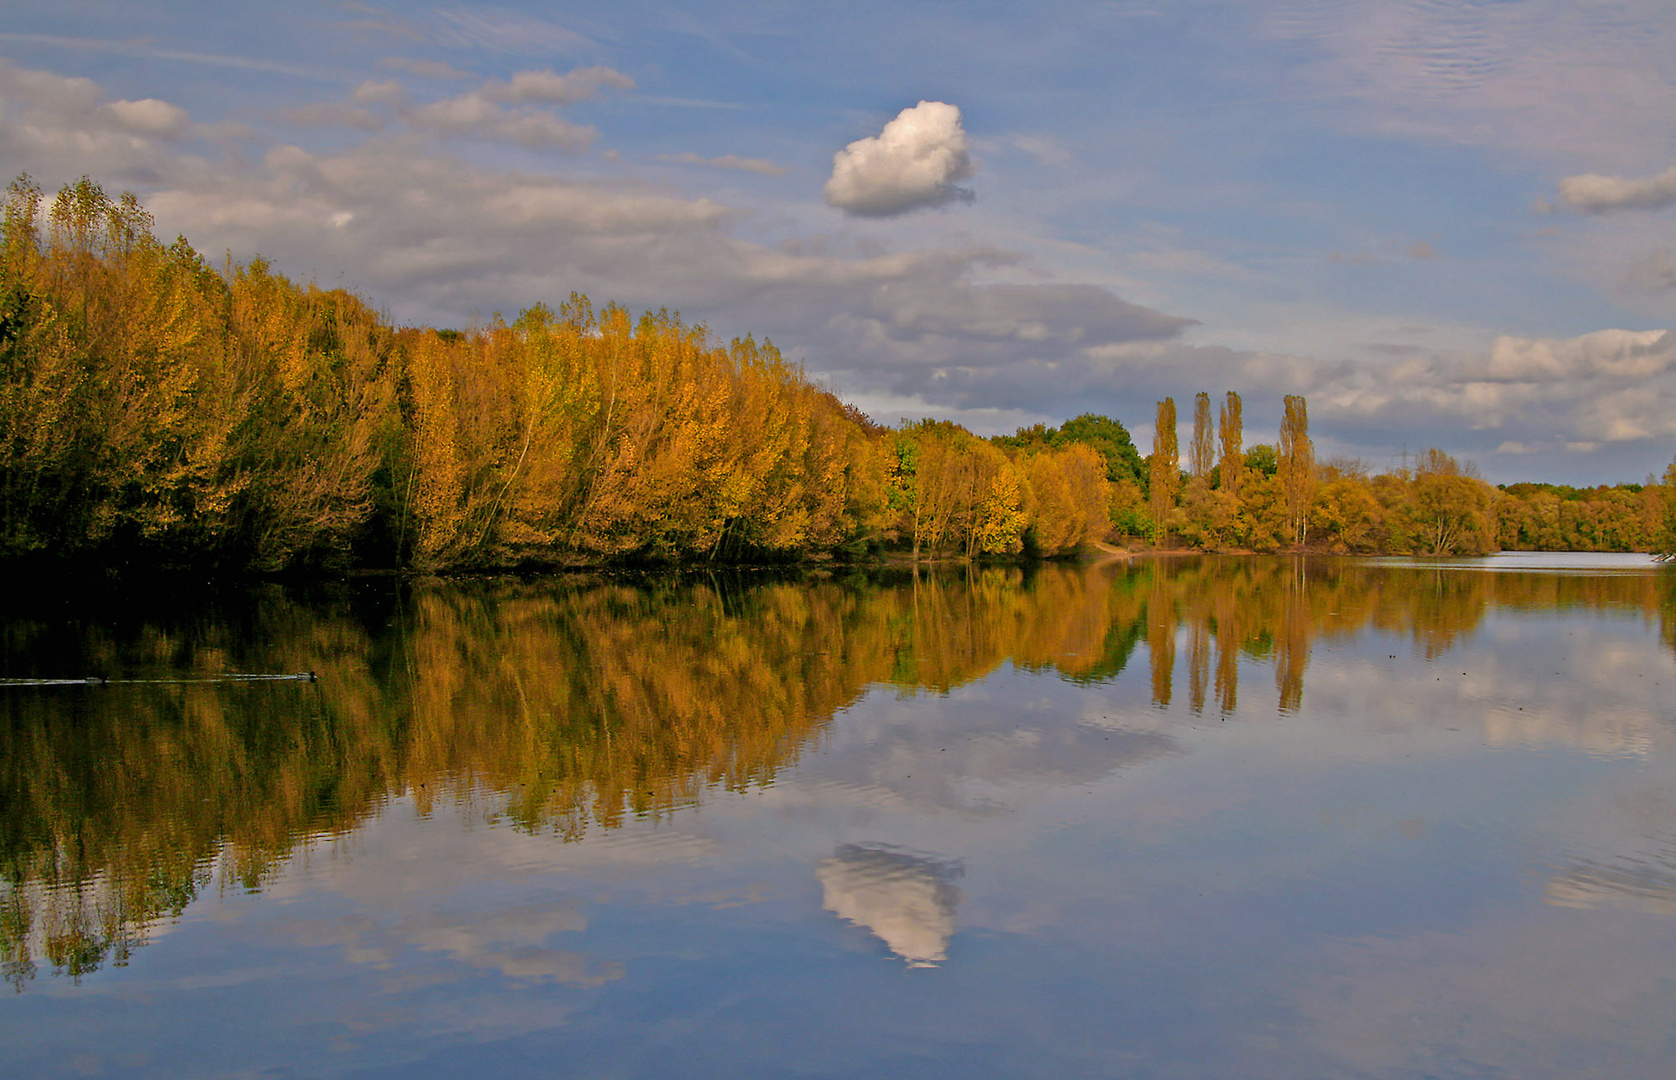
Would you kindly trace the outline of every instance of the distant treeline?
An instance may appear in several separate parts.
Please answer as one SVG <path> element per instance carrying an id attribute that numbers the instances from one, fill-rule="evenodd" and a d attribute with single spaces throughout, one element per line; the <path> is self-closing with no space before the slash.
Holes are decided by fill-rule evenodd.
<path id="1" fill-rule="evenodd" d="M 1356 553 L 1477 555 L 1502 550 L 1671 552 L 1676 540 L 1676 461 L 1661 483 L 1627 484 L 1581 489 L 1533 482 L 1491 487 L 1474 467 L 1434 448 L 1417 455 L 1412 465 L 1377 475 L 1356 459 L 1316 461 L 1308 430 L 1307 402 L 1301 397 L 1287 397 L 1279 445 L 1242 446 L 1240 395 L 1228 392 L 1213 437 L 1208 393 L 1196 395 L 1194 437 L 1187 469 L 1182 471 L 1175 442 L 1175 407 L 1172 398 L 1159 403 L 1153 454 L 1148 459 L 1149 491 L 1120 494 L 1129 530 L 1165 544 L 1175 542 L 1202 549 L 1270 551 L 1301 547 Z"/>
<path id="2" fill-rule="evenodd" d="M 1144 461 L 1120 422 L 1093 415 L 992 440 L 932 419 L 881 427 L 749 336 L 724 345 L 665 311 L 638 317 L 574 294 L 555 311 L 542 304 L 471 331 L 394 327 L 352 293 L 293 283 L 261 260 L 215 269 L 183 239 L 164 245 L 133 195 L 113 199 L 85 177 L 48 200 L 25 176 L 9 186 L 0 233 L 0 561 L 209 568 L 269 572 L 308 566 L 461 569 L 596 562 L 863 558 L 894 550 L 916 558 L 1071 554 L 1103 539 L 1141 538 L 1266 551 L 1297 544 L 1365 551 L 1464 551 L 1501 547 L 1652 548 L 1671 525 L 1662 489 L 1608 489 L 1580 502 L 1545 490 L 1496 492 L 1436 453 L 1411 473 L 1375 478 L 1349 463 L 1314 464 L 1302 398 L 1291 399 L 1279 448 L 1242 448 L 1237 394 L 1224 405 L 1222 458 L 1210 464 L 1210 435 L 1196 427 L 1193 464 L 1183 482 L 1172 435 Z"/>

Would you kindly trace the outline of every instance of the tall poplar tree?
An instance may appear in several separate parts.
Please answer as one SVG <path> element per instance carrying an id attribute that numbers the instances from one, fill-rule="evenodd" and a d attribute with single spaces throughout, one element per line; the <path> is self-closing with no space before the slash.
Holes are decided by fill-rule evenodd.
<path id="1" fill-rule="evenodd" d="M 1233 391 L 1227 391 L 1225 400 L 1221 407 L 1219 420 L 1220 448 L 1220 488 L 1237 496 L 1243 478 L 1244 464 L 1243 433 L 1243 407 L 1240 395 Z"/>
<path id="2" fill-rule="evenodd" d="M 1154 522 L 1155 542 L 1161 544 L 1167 536 L 1167 516 L 1175 501 L 1175 494 L 1179 481 L 1179 450 L 1176 419 L 1176 409 L 1173 398 L 1167 397 L 1157 404 L 1153 450 L 1150 462 L 1150 503 Z"/>
<path id="3" fill-rule="evenodd" d="M 1313 447 L 1308 431 L 1307 402 L 1301 395 L 1287 395 L 1280 436 L 1278 475 L 1281 481 L 1288 521 L 1295 543 L 1303 543 L 1307 536 L 1309 510 L 1315 494 L 1316 480 Z"/>
<path id="4" fill-rule="evenodd" d="M 1194 477 L 1208 480 L 1214 464 L 1214 452 L 1210 400 L 1209 393 L 1200 391 L 1196 396 L 1195 401 L 1193 434 L 1190 449 L 1190 471 Z"/>
<path id="5" fill-rule="evenodd" d="M 1654 544 L 1655 553 L 1663 559 L 1676 558 L 1676 459 L 1673 459 L 1664 476 L 1664 486 L 1665 513 L 1662 535 Z"/>

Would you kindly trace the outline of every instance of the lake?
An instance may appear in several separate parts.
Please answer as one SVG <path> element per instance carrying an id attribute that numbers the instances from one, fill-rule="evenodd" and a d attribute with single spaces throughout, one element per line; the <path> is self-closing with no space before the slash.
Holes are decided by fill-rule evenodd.
<path id="1" fill-rule="evenodd" d="M 1524 555 L 1448 561 L 1193 557 L 1087 565 L 892 573 L 511 579 L 7 599 L 0 615 L 0 948 L 0 1056 L 7 1076 L 1122 1077 L 1668 1077 L 1676 1073 L 1676 574 L 1641 557 Z M 225 675 L 310 673 L 314 679 L 228 680 Z M 23 685 L 24 681 L 92 677 L 103 684 Z"/>

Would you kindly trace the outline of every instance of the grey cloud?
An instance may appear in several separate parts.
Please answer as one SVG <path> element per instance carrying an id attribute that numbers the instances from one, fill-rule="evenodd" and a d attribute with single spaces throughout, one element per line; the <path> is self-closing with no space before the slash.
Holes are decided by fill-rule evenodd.
<path id="1" fill-rule="evenodd" d="M 1627 275 L 1629 285 L 1638 291 L 1650 293 L 1660 293 L 1676 289 L 1676 255 L 1668 248 L 1658 248 L 1638 259 L 1630 266 Z"/>
<path id="2" fill-rule="evenodd" d="M 859 216 L 890 216 L 972 197 L 970 192 L 955 186 L 975 173 L 958 107 L 943 102 L 921 101 L 885 125 L 879 135 L 854 141 L 834 157 L 834 170 L 823 191 L 827 203 Z"/>
<path id="3" fill-rule="evenodd" d="M 291 123 L 304 126 L 342 127 L 365 131 L 378 130 L 386 125 L 388 119 L 379 113 L 362 107 L 340 102 L 323 102 L 287 109 L 280 115 Z"/>
<path id="4" fill-rule="evenodd" d="M 1634 179 L 1590 173 L 1567 177 L 1560 181 L 1558 191 L 1561 201 L 1571 208 L 1590 213 L 1602 213 L 1630 209 L 1660 209 L 1676 202 L 1676 166 L 1650 178 Z"/>
<path id="5" fill-rule="evenodd" d="M 845 844 L 816 868 L 823 890 L 823 908 L 870 931 L 913 967 L 930 967 L 947 958 L 947 943 L 954 930 L 954 917 L 960 894 L 953 883 L 962 875 L 960 864 L 886 845 Z"/>
<path id="6" fill-rule="evenodd" d="M 515 143 L 536 149 L 586 150 L 598 132 L 590 126 L 577 124 L 550 113 L 535 111 L 513 111 L 475 92 L 413 108 L 404 117 L 411 128 L 444 137 L 462 137 Z"/>
<path id="7" fill-rule="evenodd" d="M 1438 354 L 1407 360 L 1386 368 L 1345 373 L 1317 393 L 1318 414 L 1398 425 L 1419 419 L 1436 424 L 1452 418 L 1472 429 L 1513 432 L 1526 437 L 1538 431 L 1576 442 L 1627 442 L 1676 435 L 1676 336 L 1664 331 L 1605 330 L 1569 339 L 1497 338 L 1486 354 L 1457 356 Z"/>

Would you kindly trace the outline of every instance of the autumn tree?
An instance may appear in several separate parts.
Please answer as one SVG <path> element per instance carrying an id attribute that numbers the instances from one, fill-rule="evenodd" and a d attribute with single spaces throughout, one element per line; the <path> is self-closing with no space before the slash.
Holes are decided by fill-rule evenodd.
<path id="1" fill-rule="evenodd" d="M 1107 512 L 1110 498 L 1104 460 L 1090 447 L 1076 442 L 1058 450 L 1046 450 L 1023 458 L 1024 472 L 1029 482 L 1028 510 L 1031 523 L 1025 535 L 1026 548 L 1037 554 L 1048 556 L 1073 554 L 1104 535 L 1110 524 Z"/>
<path id="2" fill-rule="evenodd" d="M 1191 475 L 1208 483 L 1215 459 L 1210 400 L 1209 392 L 1199 392 L 1195 399 L 1193 431 L 1189 458 Z"/>
<path id="3" fill-rule="evenodd" d="M 1655 552 L 1665 559 L 1676 557 L 1676 459 L 1673 459 L 1663 478 L 1664 514 L 1662 533 L 1654 547 Z"/>
<path id="4" fill-rule="evenodd" d="M 1179 455 L 1175 405 L 1173 398 L 1167 397 L 1157 404 L 1153 448 L 1150 460 L 1150 505 L 1152 512 L 1155 543 L 1163 543 L 1167 537 L 1167 515 L 1175 504 L 1175 495 L 1179 482 Z"/>
<path id="5" fill-rule="evenodd" d="M 1284 410 L 1278 453 L 1278 472 L 1284 499 L 1288 529 L 1294 543 L 1303 544 L 1307 538 L 1309 515 L 1315 495 L 1316 481 L 1313 445 L 1308 433 L 1307 403 L 1303 396 L 1287 395 L 1284 400 Z"/>
<path id="6" fill-rule="evenodd" d="M 1220 486 L 1223 490 L 1238 495 L 1244 467 L 1243 436 L 1243 405 L 1239 394 L 1228 390 L 1221 406 L 1219 418 L 1220 453 Z"/>
<path id="7" fill-rule="evenodd" d="M 1494 532 L 1490 515 L 1493 492 L 1477 475 L 1471 465 L 1463 466 L 1448 454 L 1435 447 L 1421 454 L 1414 471 L 1413 488 L 1414 512 L 1419 529 L 1421 550 L 1429 554 L 1482 554 L 1495 549 Z"/>

